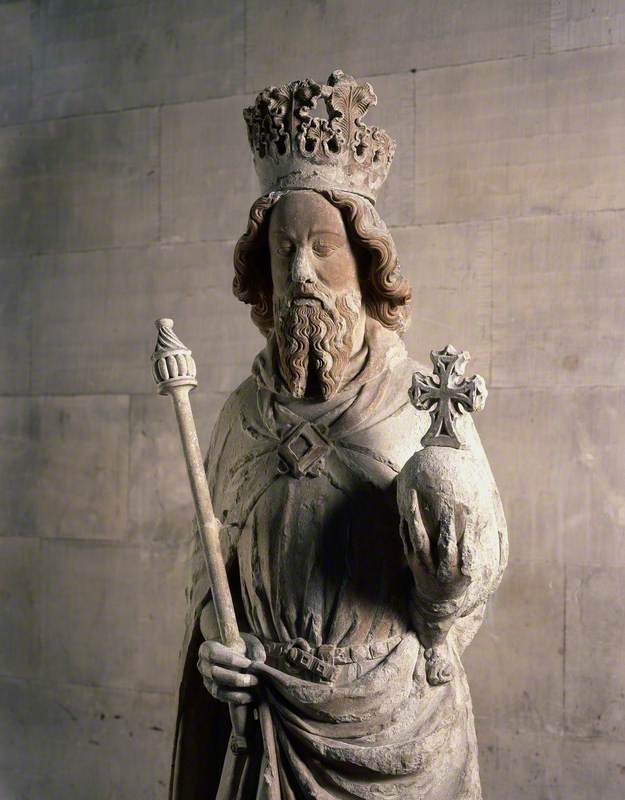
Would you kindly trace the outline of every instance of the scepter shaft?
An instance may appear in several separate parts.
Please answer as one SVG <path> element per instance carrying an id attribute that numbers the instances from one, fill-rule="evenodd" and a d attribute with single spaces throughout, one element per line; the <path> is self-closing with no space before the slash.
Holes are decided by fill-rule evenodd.
<path id="1" fill-rule="evenodd" d="M 220 524 L 215 516 L 188 392 L 197 386 L 196 369 L 191 351 L 175 336 L 172 319 L 160 319 L 155 322 L 158 332 L 157 344 L 152 359 L 152 371 L 160 395 L 170 395 L 173 402 L 195 508 L 198 530 L 210 584 L 214 609 L 222 643 L 243 655 L 246 651 L 245 644 L 240 635 L 220 544 Z M 245 733 L 247 721 L 247 707 L 230 704 L 229 708 L 233 733 L 230 747 L 235 755 L 248 751 Z"/>
<path id="2" fill-rule="evenodd" d="M 212 597 L 221 640 L 224 645 L 245 652 L 245 646 L 240 636 L 233 603 L 221 550 L 219 535 L 220 526 L 214 514 L 204 468 L 204 464 L 195 425 L 189 397 L 190 386 L 177 386 L 170 390 L 177 420 L 195 508 L 200 539 L 212 589 Z"/>

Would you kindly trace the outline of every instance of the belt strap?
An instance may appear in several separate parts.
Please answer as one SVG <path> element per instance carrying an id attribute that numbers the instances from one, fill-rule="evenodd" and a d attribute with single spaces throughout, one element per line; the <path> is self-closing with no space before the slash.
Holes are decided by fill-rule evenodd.
<path id="1" fill-rule="evenodd" d="M 306 640 L 299 638 L 285 642 L 263 641 L 267 654 L 273 656 L 282 656 L 291 664 L 299 669 L 303 669 L 317 675 L 321 680 L 332 681 L 336 674 L 337 666 L 377 659 L 384 657 L 396 647 L 402 639 L 402 635 L 397 635 L 388 639 L 364 644 L 341 647 L 329 644 L 312 647 Z"/>

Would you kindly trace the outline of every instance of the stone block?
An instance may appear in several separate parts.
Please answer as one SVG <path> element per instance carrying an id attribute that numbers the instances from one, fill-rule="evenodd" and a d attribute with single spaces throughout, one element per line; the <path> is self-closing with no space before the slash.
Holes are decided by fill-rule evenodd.
<path id="1" fill-rule="evenodd" d="M 558 736 L 544 733 L 521 731 L 503 728 L 494 728 L 489 721 L 476 720 L 482 788 L 484 800 L 571 800 L 571 796 L 563 790 L 564 781 L 562 765 L 562 739 Z M 618 800 L 612 797 L 604 800 Z"/>
<path id="2" fill-rule="evenodd" d="M 150 364 L 149 358 L 153 344 L 153 317 L 164 315 L 154 292 L 160 285 L 153 265 L 159 261 L 158 249 L 132 249 L 41 256 L 35 259 L 35 327 L 33 337 L 33 390 L 38 393 L 85 393 L 151 391 Z"/>
<path id="3" fill-rule="evenodd" d="M 605 212 L 594 214 L 501 221 L 494 223 L 493 310 L 493 384 L 499 386 L 562 386 L 623 385 L 625 381 L 622 365 L 625 359 L 625 330 L 622 322 L 625 311 L 625 285 L 623 281 L 622 253 L 625 246 L 625 212 Z"/>
<path id="4" fill-rule="evenodd" d="M 39 119 L 164 104 L 239 93 L 243 90 L 244 57 L 244 2 L 240 0 L 223 3 L 216 0 L 185 0 L 174 4 L 166 0 L 140 0 L 131 4 L 119 2 L 70 4 L 45 3 L 35 4 L 33 22 L 33 113 Z"/>
<path id="5" fill-rule="evenodd" d="M 410 281 L 413 292 L 413 306 L 412 321 L 405 338 L 410 355 L 424 363 L 430 369 L 429 352 L 451 343 L 459 348 L 469 350 L 472 357 L 469 369 L 481 373 L 488 381 L 490 376 L 491 346 L 492 268 L 492 236 L 490 224 L 467 224 L 408 227 L 392 230 L 403 272 Z"/>
<path id="6" fill-rule="evenodd" d="M 563 743 L 562 766 L 564 794 L 564 800 L 587 800 L 594 797 L 603 800 L 621 800 L 625 795 L 625 762 L 623 741 L 606 740 L 594 738 L 589 739 L 581 738 L 566 738 Z"/>
<path id="7" fill-rule="evenodd" d="M 621 88 L 625 80 L 625 48 L 598 48 L 588 50 L 430 70 L 416 74 L 416 222 L 437 222 L 625 208 L 625 102 Z"/>
<path id="8" fill-rule="evenodd" d="M 162 112 L 162 238 L 171 242 L 207 240 L 235 240 L 246 231 L 249 208 L 260 192 L 258 188 L 242 114 L 243 108 L 253 102 L 251 97 L 238 96 L 164 108 Z"/>
<path id="9" fill-rule="evenodd" d="M 141 549 L 139 571 L 135 575 L 139 600 L 137 673 L 136 686 L 140 691 L 158 691 L 170 694 L 178 689 L 180 673 L 181 649 L 185 628 L 186 597 L 185 593 L 189 569 L 187 547 L 183 546 L 176 549 Z M 110 636 L 116 636 L 113 628 Z"/>
<path id="10" fill-rule="evenodd" d="M 0 280 L 3 288 L 0 294 L 0 341 L 7 344 L 0 350 L 0 394 L 25 394 L 29 392 L 30 384 L 32 321 L 32 263 L 28 257 L 0 259 Z"/>
<path id="11" fill-rule="evenodd" d="M 622 621 L 625 616 L 625 595 L 623 591 L 625 572 L 624 567 L 572 567 L 567 569 L 565 693 L 565 708 L 567 729 L 577 737 L 602 737 L 615 739 L 621 742 L 621 753 L 625 752 L 625 632 Z"/>
<path id="12" fill-rule="evenodd" d="M 176 422 L 171 402 L 167 399 L 148 396 L 134 396 L 131 402 L 131 442 L 129 496 L 129 535 L 133 541 L 178 547 L 189 540 L 194 513 L 191 495 Z M 213 426 L 227 395 L 199 389 L 190 395 L 199 439 L 203 452 L 207 451 Z"/>
<path id="13" fill-rule="evenodd" d="M 557 733 L 562 731 L 564 592 L 564 571 L 562 565 L 552 562 L 532 562 L 514 561 L 509 566 L 501 585 L 489 602 L 485 620 L 475 642 L 465 651 L 464 660 L 472 695 L 475 715 L 493 726 L 518 731 L 531 731 Z"/>
<path id="14" fill-rule="evenodd" d="M 105 690 L 92 687 L 60 686 L 48 683 L 27 683 L 2 678 L 0 682 L 0 702 L 3 712 L 0 716 L 0 795 L 7 800 L 105 800 L 109 798 L 141 800 L 166 800 L 172 738 L 174 701 L 172 695 Z"/>
<path id="15" fill-rule="evenodd" d="M 10 125 L 27 120 L 29 116 L 31 103 L 31 41 L 30 4 L 29 0 L 19 0 L 15 2 L 5 2 L 0 5 L 0 126 Z"/>
<path id="16" fill-rule="evenodd" d="M 492 389 L 485 410 L 476 421 L 501 492 L 510 530 L 512 559 L 556 561 L 585 566 L 625 566 L 625 495 L 622 489 L 622 476 L 625 470 L 625 443 L 620 417 L 625 397 L 622 389 L 535 389 Z"/>
<path id="17" fill-rule="evenodd" d="M 0 206 L 0 255 L 61 250 L 79 250 L 147 243 L 158 237 L 158 112 L 151 109 L 23 125 L 0 129 L 0 178 L 3 188 Z"/>
<path id="18" fill-rule="evenodd" d="M 625 43 L 625 3 L 621 0 L 552 0 L 550 18 L 550 46 L 552 51 L 568 50 Z"/>
<path id="19" fill-rule="evenodd" d="M 174 689 L 180 645 L 184 631 L 184 589 L 186 578 L 185 554 L 174 550 L 150 550 L 133 547 L 111 547 L 92 543 L 63 541 L 44 543 L 45 596 L 43 620 L 43 671 L 48 678 L 57 682 L 138 690 L 170 692 Z"/>
<path id="20" fill-rule="evenodd" d="M 372 0 L 362 0 L 356 5 L 345 0 L 320 5 L 302 0 L 282 0 L 268 4 L 259 0 L 247 2 L 246 21 L 246 65 L 247 87 L 249 91 L 309 76 L 323 81 L 337 66 L 354 75 L 395 73 L 444 65 L 466 63 L 530 54 L 547 46 L 549 27 L 549 3 L 544 0 L 533 0 L 523 3 L 506 0 L 494 4 L 488 0 L 474 0 L 455 7 L 432 0 L 416 3 L 393 0 L 382 5 Z M 302 32 L 305 32 L 305 47 L 302 46 Z"/>
<path id="21" fill-rule="evenodd" d="M 2 444 L 0 451 L 0 535 L 13 536 L 17 535 L 90 539 L 119 539 L 124 535 L 127 518 L 128 440 L 129 401 L 127 397 L 112 396 L 104 397 L 84 396 L 75 397 L 0 398 L 0 417 Z"/>
<path id="22" fill-rule="evenodd" d="M 93 392 L 155 393 L 150 368 L 150 359 L 156 338 L 154 319 L 165 316 L 174 318 L 177 330 L 185 343 L 192 349 L 197 362 L 200 385 L 214 391 L 230 391 L 247 375 L 253 356 L 264 344 L 249 320 L 249 310 L 231 295 L 233 242 L 212 243 L 44 256 L 36 258 L 37 277 L 36 318 L 33 348 L 33 391 L 55 393 Z"/>
<path id="23" fill-rule="evenodd" d="M 0 651 L 0 674 L 21 677 L 36 675 L 39 665 L 40 643 L 41 585 L 40 542 L 36 538 L 0 538 L 0 595 L 2 599 L 0 606 L 0 640 L 2 644 Z"/>

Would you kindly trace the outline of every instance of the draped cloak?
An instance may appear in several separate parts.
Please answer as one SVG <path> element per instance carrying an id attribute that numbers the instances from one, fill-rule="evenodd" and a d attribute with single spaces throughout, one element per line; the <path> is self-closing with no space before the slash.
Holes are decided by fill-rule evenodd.
<path id="1" fill-rule="evenodd" d="M 447 646 L 455 675 L 450 682 L 432 687 L 426 680 L 423 650 L 411 622 L 418 611 L 400 538 L 395 479 L 429 427 L 429 415 L 411 407 L 407 391 L 417 364 L 409 359 L 398 336 L 369 319 L 362 351 L 352 358 L 342 388 L 330 401 L 295 400 L 281 384 L 274 339 L 255 359 L 252 375 L 228 398 L 215 427 L 207 459 L 207 473 L 216 514 L 222 523 L 221 541 L 241 630 L 256 634 L 268 647 L 268 663 L 282 671 L 283 678 L 262 682 L 270 710 L 278 765 L 279 800 L 337 800 L 341 798 L 427 800 L 477 800 L 481 797 L 471 700 L 460 656 L 481 624 L 486 599 L 498 584 L 506 562 L 506 531 L 496 486 L 491 483 L 496 524 L 481 534 L 480 546 L 489 556 L 469 587 L 460 616 L 449 631 Z M 187 621 L 170 797 L 174 800 L 208 800 L 216 795 L 230 727 L 226 706 L 208 695 L 197 669 L 198 648 L 204 638 L 198 625 L 202 610 L 210 601 L 210 589 L 196 533 L 193 538 Z M 336 653 L 334 679 L 327 683 L 286 663 L 277 646 L 303 640 L 313 653 Z M 248 759 L 237 798 L 255 800 L 263 771 L 260 741 Z M 291 444 L 291 451 L 303 455 L 314 445 L 316 460 L 304 475 L 284 461 L 285 443 L 303 425 L 309 436 Z M 474 429 L 467 421 L 469 444 L 478 459 L 486 459 Z"/>

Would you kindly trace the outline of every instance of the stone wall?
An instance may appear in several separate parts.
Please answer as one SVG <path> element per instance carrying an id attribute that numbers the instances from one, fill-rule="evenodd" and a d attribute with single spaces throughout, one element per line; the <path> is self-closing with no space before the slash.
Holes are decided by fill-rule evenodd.
<path id="1" fill-rule="evenodd" d="M 3 0 L 0 5 L 0 483 L 0 800 L 152 800 L 165 797 L 184 594 L 183 547 L 192 510 L 169 402 L 154 395 L 148 368 L 156 316 L 171 316 L 197 356 L 202 385 L 194 398 L 203 443 L 227 393 L 244 377 L 262 341 L 230 293 L 232 249 L 256 190 L 240 110 L 263 85 L 310 75 L 322 80 L 336 67 L 373 80 L 381 105 L 372 116 L 398 139 L 398 156 L 380 204 L 415 290 L 416 312 L 407 345 L 420 360 L 448 341 L 469 349 L 492 389 L 488 406 L 478 423 L 504 497 L 511 533 L 511 568 L 466 659 L 473 692 L 486 800 L 621 800 L 625 794 L 625 429 L 623 425 L 625 341 L 625 0 L 291 0 L 106 0 Z"/>

